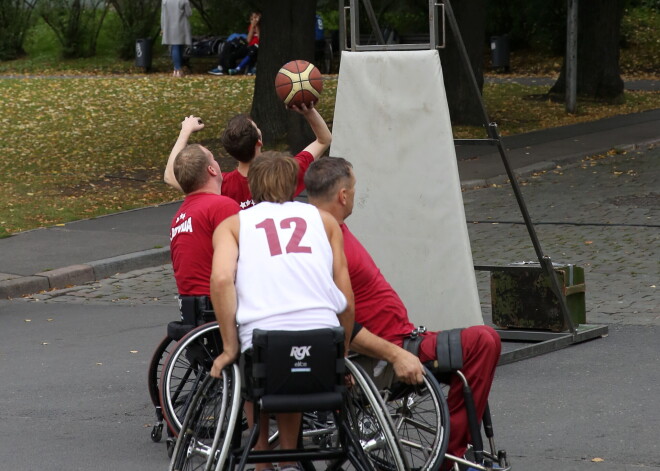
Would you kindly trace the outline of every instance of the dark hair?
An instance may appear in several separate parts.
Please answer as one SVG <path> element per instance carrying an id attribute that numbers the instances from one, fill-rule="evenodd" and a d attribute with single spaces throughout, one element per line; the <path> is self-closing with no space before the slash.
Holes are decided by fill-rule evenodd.
<path id="1" fill-rule="evenodd" d="M 312 163 L 305 174 L 304 181 L 307 193 L 309 197 L 319 199 L 324 201 L 330 199 L 339 188 L 340 185 L 348 185 L 350 181 L 352 172 L 352 164 L 343 158 L 337 157 L 323 157 Z"/>
<path id="2" fill-rule="evenodd" d="M 294 195 L 297 184 L 299 167 L 297 161 L 283 153 L 274 151 L 267 151 L 254 159 L 250 166 L 247 178 L 253 201 L 257 204 L 263 201 L 282 203 L 293 200 Z"/>
<path id="3" fill-rule="evenodd" d="M 207 150 L 199 144 L 189 144 L 177 154 L 173 163 L 173 171 L 176 179 L 183 191 L 187 194 L 197 190 L 203 186 L 207 181 L 209 177 L 206 169 L 209 164 Z"/>
<path id="4" fill-rule="evenodd" d="M 254 158 L 255 152 L 255 147 L 260 137 L 259 133 L 254 123 L 247 114 L 240 114 L 230 119 L 221 137 L 222 144 L 226 151 L 233 157 L 242 162 L 249 162 Z"/>

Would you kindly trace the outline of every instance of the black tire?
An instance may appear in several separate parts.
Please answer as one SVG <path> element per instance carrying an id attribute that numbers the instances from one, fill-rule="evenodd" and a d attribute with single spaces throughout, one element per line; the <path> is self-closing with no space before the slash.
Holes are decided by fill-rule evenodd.
<path id="1" fill-rule="evenodd" d="M 149 365 L 147 383 L 148 381 L 148 388 L 151 400 L 154 407 L 160 407 L 160 396 L 159 387 L 161 374 L 164 364 L 168 357 L 176 342 L 168 336 L 166 336 L 160 342 L 153 354 Z"/>
<path id="2" fill-rule="evenodd" d="M 216 412 L 223 402 L 222 392 L 215 394 L 216 386 L 220 381 L 208 376 L 199 387 L 194 396 L 182 425 L 181 432 L 174 447 L 170 464 L 170 471 L 200 471 L 206 469 L 215 430 L 215 422 Z"/>
<path id="3" fill-rule="evenodd" d="M 196 392 L 183 422 L 181 432 L 177 440 L 170 465 L 170 471 L 190 471 L 215 470 L 218 466 L 218 462 L 222 460 L 221 469 L 228 455 L 232 432 L 241 416 L 240 375 L 237 365 L 224 369 L 222 379 L 215 379 L 207 376 Z"/>
<path id="4" fill-rule="evenodd" d="M 160 399 L 163 415 L 169 429 L 174 435 L 178 435 L 187 410 L 197 389 L 208 375 L 214 360 L 222 351 L 222 343 L 219 328 L 217 322 L 212 322 L 198 327 L 190 332 L 180 340 L 172 351 L 163 369 L 160 385 Z"/>
<path id="5" fill-rule="evenodd" d="M 385 471 L 397 471 L 401 469 L 407 469 L 403 452 L 385 405 L 382 400 L 376 387 L 361 367 L 347 359 L 346 362 L 347 370 L 353 378 L 353 384 L 348 388 L 344 412 L 349 426 L 361 446 L 364 453 L 374 469 Z M 351 463 L 344 463 L 342 469 L 356 469 Z"/>
<path id="6" fill-rule="evenodd" d="M 161 373 L 165 362 L 176 342 L 167 335 L 159 344 L 153 354 L 149 365 L 147 381 L 150 397 L 155 410 L 156 420 L 151 432 L 151 440 L 159 443 L 162 437 L 163 421 L 164 420 L 160 403 L 160 392 L 159 388 Z"/>

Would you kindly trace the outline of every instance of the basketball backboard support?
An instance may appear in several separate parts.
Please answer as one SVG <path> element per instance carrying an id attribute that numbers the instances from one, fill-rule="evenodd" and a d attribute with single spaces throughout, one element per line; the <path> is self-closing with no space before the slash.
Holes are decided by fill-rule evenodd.
<path id="1" fill-rule="evenodd" d="M 348 223 L 361 240 L 366 237 L 366 246 L 409 308 L 412 321 L 436 330 L 483 323 L 475 318 L 473 292 L 474 268 L 471 257 L 465 258 L 464 250 L 469 248 L 465 218 L 457 222 L 462 214 L 462 196 L 459 209 L 451 193 L 459 180 L 457 166 L 452 170 L 438 165 L 438 160 L 456 160 L 454 145 L 489 145 L 497 147 L 539 263 L 549 279 L 568 327 L 566 332 L 555 333 L 542 331 L 498 330 L 502 340 L 528 345 L 510 350 L 502 356 L 501 364 L 540 354 L 590 339 L 607 335 L 607 325 L 574 325 L 550 257 L 544 253 L 531 220 L 516 177 L 510 165 L 495 122 L 490 122 L 449 0 L 437 1 L 429 0 L 429 41 L 417 44 L 386 44 L 369 0 L 340 0 L 340 39 L 343 49 L 337 96 L 331 154 L 348 158 L 355 165 L 358 184 L 355 214 Z M 444 46 L 445 20 L 480 105 L 487 136 L 482 139 L 453 139 L 448 116 L 428 110 L 434 107 L 447 107 L 439 58 L 436 73 L 426 68 L 431 56 L 438 56 L 437 49 Z M 422 205 L 423 210 L 432 215 L 426 239 L 442 234 L 437 243 L 458 244 L 450 252 L 461 255 L 450 264 L 442 263 L 430 244 L 412 251 L 406 242 L 423 240 L 410 233 L 421 221 L 423 211 L 412 211 L 409 215 L 396 197 L 436 203 L 433 208 Z M 451 293 L 464 299 L 457 304 L 448 303 L 442 284 L 453 281 L 438 275 L 443 271 L 452 273 L 458 264 L 465 264 L 467 259 L 472 274 L 465 275 L 463 265 L 455 275 L 464 276 L 465 286 Z M 459 309 L 467 315 L 452 316 L 439 325 L 426 319 L 422 313 L 438 313 L 432 306 L 446 305 L 450 309 Z M 361 44 L 363 36 L 360 32 L 360 7 L 360 2 L 377 39 L 376 44 Z M 417 183 L 417 199 L 400 194 L 401 182 L 391 180 L 414 168 L 415 174 L 405 176 L 407 186 Z M 429 94 L 431 100 L 415 109 L 410 97 L 399 92 L 407 87 L 417 96 Z M 425 193 L 434 175 L 443 177 L 438 184 L 448 191 Z M 447 207 L 456 231 L 448 234 L 439 222 L 447 217 Z M 411 147 L 425 157 L 425 161 L 409 162 L 406 150 Z M 404 135 L 420 126 L 426 131 L 426 137 L 414 134 L 411 140 Z M 385 164 L 374 160 L 374 155 L 394 160 Z M 364 190 L 369 192 L 361 201 L 359 194 Z M 421 275 L 416 280 L 412 274 L 421 270 Z M 427 57 L 414 53 L 434 53 Z M 424 74 L 430 74 L 431 80 L 425 81 Z M 438 281 L 433 287 L 428 278 Z M 406 68 L 414 72 L 406 75 Z M 438 124 L 431 130 L 429 124 Z M 437 145 L 434 152 L 428 149 Z M 374 143 L 365 146 L 364 141 Z"/>

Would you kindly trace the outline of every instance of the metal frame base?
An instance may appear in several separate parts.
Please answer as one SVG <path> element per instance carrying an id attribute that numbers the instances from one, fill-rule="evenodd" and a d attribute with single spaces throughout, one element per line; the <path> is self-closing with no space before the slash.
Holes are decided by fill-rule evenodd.
<path id="1" fill-rule="evenodd" d="M 503 343 L 503 350 L 498 365 L 502 365 L 548 353 L 579 343 L 608 335 L 609 330 L 607 325 L 589 324 L 578 325 L 575 333 L 567 332 L 547 332 L 528 330 L 496 329 Z M 510 348 L 519 344 L 517 348 Z"/>

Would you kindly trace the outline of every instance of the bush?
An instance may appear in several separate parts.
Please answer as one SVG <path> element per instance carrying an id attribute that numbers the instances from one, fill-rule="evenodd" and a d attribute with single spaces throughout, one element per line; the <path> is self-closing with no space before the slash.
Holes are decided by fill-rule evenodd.
<path id="1" fill-rule="evenodd" d="M 90 57 L 96 55 L 96 45 L 100 30 L 109 7 L 105 0 L 40 0 L 40 15 L 54 32 L 62 47 L 62 55 L 66 58 L 75 58 Z"/>
<path id="2" fill-rule="evenodd" d="M 0 0 L 0 60 L 13 60 L 25 54 L 23 46 L 26 34 L 33 22 L 32 14 L 37 0 Z"/>
<path id="3" fill-rule="evenodd" d="M 155 39 L 158 33 L 159 23 L 159 13 L 161 0 L 109 0 L 110 5 L 113 7 L 120 20 L 121 24 L 117 38 L 118 46 L 118 53 L 120 58 L 126 60 L 135 58 L 135 43 L 136 39 L 145 38 L 150 38 Z"/>

